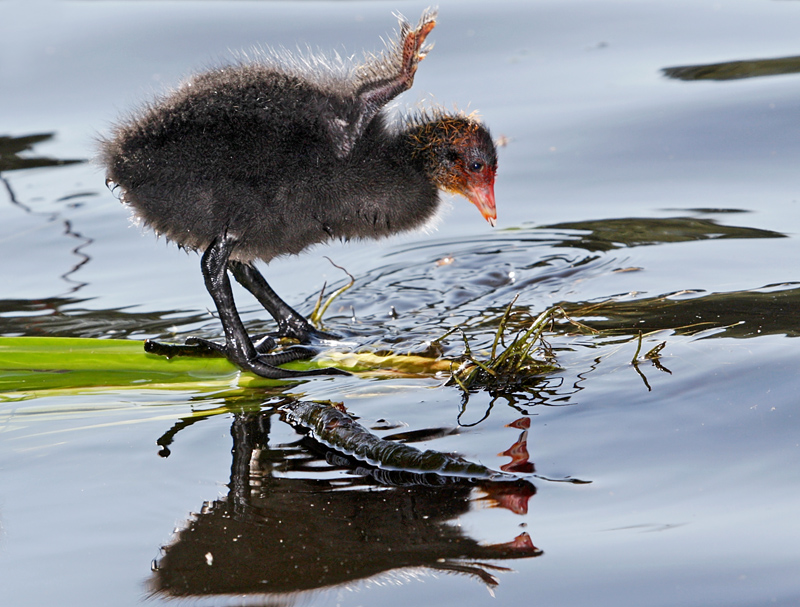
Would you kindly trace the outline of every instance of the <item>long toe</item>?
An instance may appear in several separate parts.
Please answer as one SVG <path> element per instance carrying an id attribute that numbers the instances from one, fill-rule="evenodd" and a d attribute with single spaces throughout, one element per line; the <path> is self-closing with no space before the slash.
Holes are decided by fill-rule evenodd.
<path id="1" fill-rule="evenodd" d="M 343 338 L 340 335 L 319 330 L 315 328 L 308 332 L 304 343 L 311 343 L 315 341 L 339 341 Z"/>
<path id="2" fill-rule="evenodd" d="M 166 357 L 168 359 L 178 356 L 199 357 L 226 357 L 225 346 L 202 339 L 189 337 L 184 345 L 172 344 L 168 344 L 147 339 L 144 344 L 144 348 L 145 352 Z"/>
<path id="3" fill-rule="evenodd" d="M 312 358 L 318 353 L 313 349 L 300 346 L 293 346 L 280 352 L 265 354 L 260 354 L 257 358 L 258 361 L 272 366 L 276 366 L 298 360 L 304 360 Z"/>
<path id="4" fill-rule="evenodd" d="M 277 332 L 271 335 L 278 337 L 283 337 L 297 340 L 301 343 L 306 344 L 324 340 L 333 341 L 337 341 L 341 339 L 338 335 L 319 330 L 305 320 L 301 318 L 302 322 L 291 319 L 285 319 L 284 322 L 279 322 L 279 328 Z"/>
<path id="5" fill-rule="evenodd" d="M 303 344 L 312 344 L 323 341 L 341 341 L 343 337 L 337 334 L 319 330 L 310 325 L 306 326 L 300 326 L 297 324 L 287 324 L 275 332 L 267 335 L 274 338 L 287 338 L 296 340 Z"/>
<path id="6" fill-rule="evenodd" d="M 221 355 L 229 358 L 227 347 L 226 345 L 217 343 L 212 341 L 197 337 L 190 336 L 185 341 L 185 345 L 184 347 L 193 349 L 186 352 L 194 351 L 196 356 L 217 356 Z"/>
<path id="7" fill-rule="evenodd" d="M 312 358 L 318 354 L 315 350 L 301 346 L 293 346 L 281 352 L 267 355 L 262 355 L 258 357 L 259 362 L 274 366 L 297 360 L 306 360 Z M 298 376 L 305 375 L 343 375 L 348 376 L 352 374 L 343 370 L 331 367 L 296 372 Z"/>
<path id="8" fill-rule="evenodd" d="M 256 350 L 260 354 L 267 354 L 276 347 L 276 342 L 272 335 L 266 334 L 261 335 L 257 335 L 252 338 L 253 344 Z"/>
<path id="9" fill-rule="evenodd" d="M 270 365 L 261 361 L 262 357 L 257 360 L 251 361 L 241 366 L 245 370 L 252 372 L 259 376 L 271 379 L 299 379 L 309 376 L 319 376 L 323 375 L 328 376 L 350 376 L 351 374 L 346 371 L 336 368 L 331 367 L 327 368 L 312 369 L 304 371 L 286 369 Z"/>
<path id="10" fill-rule="evenodd" d="M 313 349 L 300 346 L 294 346 L 277 353 L 259 355 L 256 360 L 250 362 L 243 367 L 261 376 L 273 378 L 296 378 L 314 375 L 352 375 L 348 372 L 335 368 L 324 368 L 301 371 L 282 369 L 277 366 L 293 361 L 311 359 L 318 353 Z"/>

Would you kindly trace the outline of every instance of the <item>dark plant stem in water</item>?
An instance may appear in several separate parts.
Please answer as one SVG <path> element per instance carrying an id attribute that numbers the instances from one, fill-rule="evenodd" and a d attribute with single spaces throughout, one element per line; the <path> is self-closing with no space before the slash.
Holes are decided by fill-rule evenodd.
<path id="1" fill-rule="evenodd" d="M 283 419 L 293 426 L 306 429 L 313 439 L 330 448 L 373 466 L 386 469 L 418 473 L 432 473 L 444 476 L 454 476 L 472 479 L 483 479 L 495 481 L 516 479 L 517 477 L 490 469 L 462 458 L 432 450 L 423 451 L 404 444 L 379 438 L 370 432 L 350 415 L 332 404 L 326 404 L 304 401 L 296 401 L 280 407 Z"/>

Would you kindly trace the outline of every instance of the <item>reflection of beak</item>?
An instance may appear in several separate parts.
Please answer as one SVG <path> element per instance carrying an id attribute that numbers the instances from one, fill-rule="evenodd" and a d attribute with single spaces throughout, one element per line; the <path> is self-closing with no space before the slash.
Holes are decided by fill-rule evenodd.
<path id="1" fill-rule="evenodd" d="M 496 212 L 494 190 L 494 184 L 493 180 L 485 183 L 474 185 L 468 188 L 464 194 L 468 199 L 471 202 L 477 207 L 481 214 L 489 223 L 493 227 L 495 226 L 497 217 Z"/>

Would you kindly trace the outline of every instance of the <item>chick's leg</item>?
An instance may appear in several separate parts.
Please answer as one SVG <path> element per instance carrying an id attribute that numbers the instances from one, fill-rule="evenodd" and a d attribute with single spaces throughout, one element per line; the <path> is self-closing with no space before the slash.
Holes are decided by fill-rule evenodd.
<path id="1" fill-rule="evenodd" d="M 278 336 L 296 339 L 307 344 L 312 338 L 323 339 L 337 339 L 337 336 L 318 330 L 312 326 L 304 316 L 297 312 L 281 299 L 269 285 L 261 273 L 255 267 L 236 261 L 229 261 L 229 268 L 235 279 L 256 297 L 261 304 L 278 323 Z"/>
<path id="2" fill-rule="evenodd" d="M 274 366 L 293 360 L 313 357 L 315 352 L 307 348 L 295 347 L 276 354 L 259 354 L 247 333 L 236 308 L 227 272 L 229 268 L 229 258 L 236 242 L 235 238 L 226 234 L 217 240 L 207 249 L 202 258 L 202 268 L 206 286 L 214 301 L 225 333 L 226 342 L 223 351 L 227 358 L 240 367 L 264 377 L 277 379 L 299 377 L 307 375 L 350 375 L 346 372 L 333 368 L 314 369 L 303 372 L 283 369 Z M 239 268 L 242 264 L 233 261 L 233 267 Z M 202 344 L 201 340 L 194 339 L 193 342 Z M 275 298 L 280 300 L 270 289 Z"/>
<path id="3" fill-rule="evenodd" d="M 275 354 L 261 354 L 253 343 L 246 331 L 235 305 L 230 280 L 227 274 L 230 254 L 235 244 L 235 238 L 225 235 L 213 242 L 203 255 L 201 265 L 206 287 L 214 301 L 225 335 L 225 345 L 203 339 L 190 337 L 186 341 L 186 347 L 170 346 L 153 342 L 146 342 L 145 349 L 149 352 L 168 356 L 192 354 L 194 348 L 200 356 L 218 352 L 240 368 L 266 378 L 277 379 L 294 378 L 311 375 L 349 375 L 348 373 L 334 368 L 313 369 L 306 371 L 298 371 L 283 369 L 277 366 L 291 361 L 310 358 L 317 354 L 312 349 L 300 347 L 294 347 Z M 274 345 L 274 341 L 270 340 L 264 344 Z"/>

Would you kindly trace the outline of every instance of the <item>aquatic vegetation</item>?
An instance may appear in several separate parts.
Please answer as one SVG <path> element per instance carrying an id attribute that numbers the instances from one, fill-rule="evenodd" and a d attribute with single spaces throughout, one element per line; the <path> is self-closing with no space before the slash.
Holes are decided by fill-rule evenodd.
<path id="1" fill-rule="evenodd" d="M 558 370 L 554 355 L 544 339 L 544 332 L 559 316 L 579 325 L 576 321 L 572 321 L 560 307 L 549 308 L 525 324 L 518 330 L 509 344 L 505 344 L 505 334 L 513 306 L 517 300 L 516 296 L 507 307 L 500 320 L 487 358 L 482 360 L 473 353 L 469 340 L 463 330 L 457 329 L 461 334 L 465 350 L 462 365 L 452 370 L 450 383 L 458 386 L 466 395 L 472 390 L 483 388 L 495 391 L 513 391 L 541 378 L 545 374 Z"/>
<path id="2" fill-rule="evenodd" d="M 323 316 L 333 301 L 352 287 L 355 282 L 355 278 L 344 268 L 333 262 L 328 256 L 324 257 L 336 268 L 344 272 L 348 276 L 349 280 L 346 284 L 335 291 L 323 302 L 325 290 L 327 283 L 323 284 L 314 308 L 309 317 L 310 322 L 317 327 L 321 327 Z"/>

